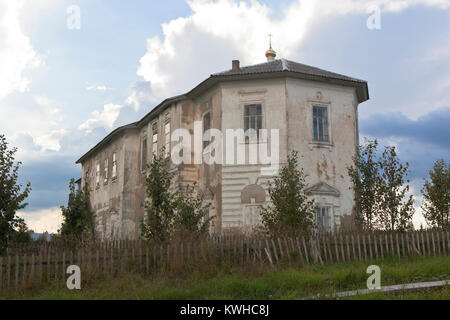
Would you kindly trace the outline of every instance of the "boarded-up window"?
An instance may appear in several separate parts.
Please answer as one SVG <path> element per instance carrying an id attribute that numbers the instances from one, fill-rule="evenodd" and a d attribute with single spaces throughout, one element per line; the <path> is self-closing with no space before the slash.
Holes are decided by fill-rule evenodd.
<path id="1" fill-rule="evenodd" d="M 328 108 L 325 106 L 313 106 L 313 132 L 314 138 L 313 136 L 314 141 L 325 142 L 329 142 L 329 138 L 328 115 Z"/>

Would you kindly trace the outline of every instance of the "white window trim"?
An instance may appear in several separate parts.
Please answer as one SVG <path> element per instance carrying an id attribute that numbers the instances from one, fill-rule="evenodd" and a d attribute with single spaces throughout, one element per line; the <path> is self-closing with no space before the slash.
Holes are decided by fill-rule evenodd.
<path id="1" fill-rule="evenodd" d="M 117 178 L 117 152 L 113 152 L 112 159 L 112 170 L 111 179 L 114 180 Z"/>

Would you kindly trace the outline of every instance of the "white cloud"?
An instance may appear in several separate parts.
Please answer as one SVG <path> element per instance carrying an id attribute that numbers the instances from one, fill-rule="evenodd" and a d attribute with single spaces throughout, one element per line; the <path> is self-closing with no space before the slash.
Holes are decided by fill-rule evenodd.
<path id="1" fill-rule="evenodd" d="M 97 110 L 92 112 L 93 118 L 89 119 L 79 126 L 79 130 L 85 130 L 86 134 L 89 134 L 94 129 L 99 127 L 103 127 L 106 129 L 112 129 L 113 126 L 119 115 L 120 111 L 123 107 L 122 105 L 110 104 L 106 104 L 101 112 Z"/>
<path id="2" fill-rule="evenodd" d="M 46 231 L 50 233 L 56 233 L 60 227 L 63 220 L 60 207 L 52 207 L 50 208 L 32 211 L 18 212 L 18 216 L 24 219 L 29 228 L 35 232 L 42 233 Z"/>
<path id="3" fill-rule="evenodd" d="M 19 0 L 12 1 L 6 0 L 0 0 L 0 91 L 0 100 L 4 98 L 14 91 L 18 91 L 22 92 L 26 90 L 31 80 L 25 74 L 26 71 L 39 66 L 40 60 L 33 48 L 28 37 L 23 34 L 19 20 L 23 1 Z"/>
<path id="4" fill-rule="evenodd" d="M 366 10 L 371 5 L 378 5 L 382 12 L 396 13 L 413 6 L 421 5 L 445 9 L 450 8 L 450 0 L 339 0 L 298 0 L 287 7 L 280 18 L 272 18 L 270 9 L 257 1 L 245 2 L 238 2 L 231 0 L 192 0 L 187 2 L 193 12 L 190 16 L 175 19 L 162 25 L 163 40 L 156 36 L 147 40 L 147 52 L 141 59 L 137 74 L 150 83 L 149 99 L 154 102 L 187 91 L 196 83 L 208 76 L 211 70 L 219 71 L 230 68 L 230 56 L 240 59 L 243 64 L 253 64 L 265 61 L 264 53 L 268 46 L 268 39 L 265 35 L 271 32 L 274 36 L 273 43 L 279 57 L 288 57 L 298 49 L 307 33 L 327 16 L 341 16 L 351 14 L 367 15 Z"/>
<path id="5" fill-rule="evenodd" d="M 47 134 L 39 136 L 34 139 L 33 139 L 36 145 L 40 146 L 43 149 L 41 150 L 59 151 L 61 148 L 60 142 L 63 137 L 69 133 L 69 131 L 65 129 L 60 129 L 58 130 L 54 130 Z"/>
<path id="6" fill-rule="evenodd" d="M 96 85 L 98 86 L 92 85 L 94 86 L 90 86 L 86 88 L 89 91 L 103 91 L 103 92 L 111 90 L 112 89 L 104 85 Z"/>

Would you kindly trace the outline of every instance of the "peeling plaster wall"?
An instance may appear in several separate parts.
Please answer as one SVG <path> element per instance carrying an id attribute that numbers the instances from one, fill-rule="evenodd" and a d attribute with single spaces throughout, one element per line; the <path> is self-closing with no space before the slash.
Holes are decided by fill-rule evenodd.
<path id="1" fill-rule="evenodd" d="M 311 186 L 319 182 L 324 182 L 338 190 L 340 193 L 339 197 L 334 196 L 314 195 L 317 204 L 333 207 L 331 224 L 340 225 L 340 215 L 351 215 L 353 206 L 353 194 L 350 180 L 346 168 L 352 164 L 352 159 L 358 143 L 357 126 L 357 101 L 355 92 L 353 88 L 289 78 L 286 81 L 286 93 L 288 128 L 288 142 L 289 150 L 295 150 L 299 151 L 301 165 L 305 170 L 307 181 Z M 313 142 L 312 113 L 312 105 L 323 105 L 328 106 L 329 114 L 329 123 L 331 144 L 318 144 Z"/>
<path id="2" fill-rule="evenodd" d="M 278 78 L 267 80 L 235 81 L 222 83 L 206 91 L 194 100 L 186 99 L 173 104 L 145 123 L 138 129 L 129 129 L 115 137 L 82 163 L 82 185 L 86 184 L 86 171 L 89 170 L 88 182 L 91 187 L 91 207 L 95 213 L 96 231 L 100 239 L 137 239 L 140 234 L 140 224 L 144 218 L 145 184 L 146 170 L 142 171 L 142 138 L 147 136 L 147 162 L 152 160 L 152 125 L 156 122 L 158 129 L 158 154 L 164 145 L 164 122 L 170 118 L 171 131 L 180 128 L 187 129 L 191 135 L 191 157 L 194 161 L 194 123 L 202 120 L 206 112 L 211 112 L 211 127 L 221 130 L 223 134 L 223 165 L 189 164 L 171 165 L 171 170 L 175 175 L 173 187 L 197 183 L 197 191 L 205 193 L 205 201 L 211 203 L 210 215 L 215 216 L 210 231 L 216 234 L 233 231 L 245 231 L 251 229 L 247 224 L 258 220 L 258 209 L 263 198 L 268 201 L 268 180 L 274 177 L 261 175 L 261 165 L 249 164 L 249 156 L 254 146 L 241 141 L 235 142 L 246 149 L 245 164 L 226 164 L 226 129 L 244 129 L 243 114 L 245 104 L 261 103 L 263 111 L 263 129 L 279 129 L 280 165 L 286 164 L 288 151 L 299 150 L 301 165 L 304 169 L 309 186 L 323 181 L 339 191 L 339 195 L 313 194 L 318 204 L 332 207 L 332 224 L 340 225 L 340 216 L 351 214 L 353 206 L 353 195 L 346 167 L 350 165 L 358 142 L 357 113 L 357 99 L 353 88 L 290 78 Z M 317 103 L 329 106 L 329 115 L 331 144 L 312 144 L 312 106 Z M 117 152 L 117 179 L 111 180 L 112 155 Z M 100 185 L 95 187 L 95 165 L 100 162 Z M 109 158 L 108 181 L 104 182 L 104 161 Z M 244 190 L 259 190 L 255 197 L 242 197 Z M 270 150 L 271 138 L 262 146 Z"/>

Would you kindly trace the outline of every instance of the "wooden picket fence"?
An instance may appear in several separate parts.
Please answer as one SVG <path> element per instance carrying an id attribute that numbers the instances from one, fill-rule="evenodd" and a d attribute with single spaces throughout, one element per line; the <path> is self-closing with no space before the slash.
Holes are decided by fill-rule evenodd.
<path id="1" fill-rule="evenodd" d="M 153 245 L 143 240 L 122 240 L 87 243 L 75 249 L 62 247 L 50 242 L 34 247 L 12 249 L 0 259 L 0 290 L 13 290 L 51 282 L 65 282 L 67 278 L 66 269 L 69 265 L 76 265 L 80 267 L 83 280 L 101 277 L 114 277 L 126 273 L 138 273 L 148 277 L 159 272 L 178 272 L 208 267 L 265 265 L 273 266 L 291 264 L 297 265 L 334 263 L 392 258 L 400 258 L 413 255 L 432 256 L 449 254 L 450 246 L 449 231 L 435 231 L 393 232 L 324 234 L 312 237 L 280 238 L 274 239 L 236 235 L 213 237 L 200 241 L 171 243 L 164 245 Z"/>

